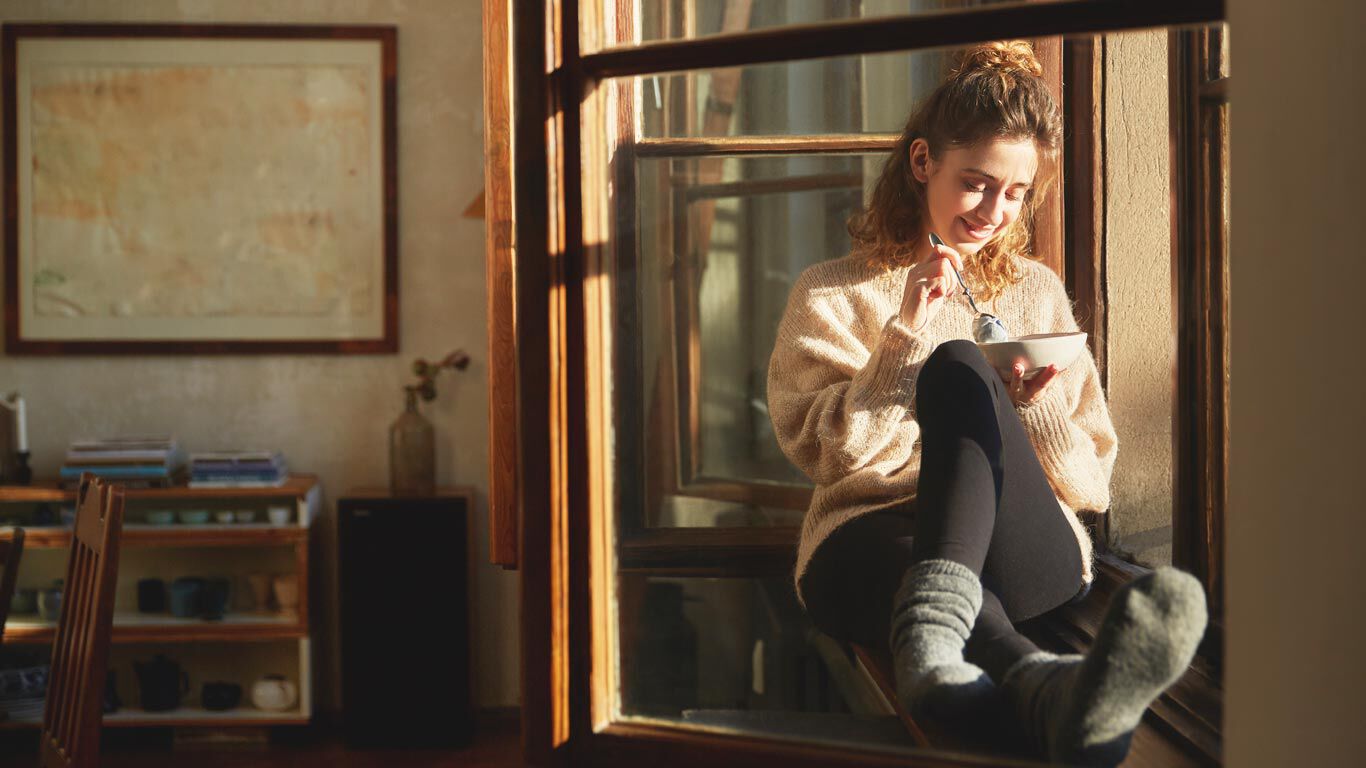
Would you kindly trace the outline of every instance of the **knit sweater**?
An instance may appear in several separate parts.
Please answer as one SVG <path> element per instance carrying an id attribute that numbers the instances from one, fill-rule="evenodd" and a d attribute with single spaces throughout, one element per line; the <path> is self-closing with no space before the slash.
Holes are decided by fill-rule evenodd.
<path id="1" fill-rule="evenodd" d="M 921 459 L 920 428 L 914 412 L 918 371 L 939 342 L 970 338 L 974 312 L 963 297 L 948 297 L 932 320 L 917 333 L 900 321 L 899 311 L 909 265 L 886 270 L 857 253 L 806 268 L 791 291 L 770 360 L 767 382 L 769 411 L 781 449 L 817 486 L 801 527 L 795 576 L 799 599 L 805 604 L 802 582 L 814 553 L 838 528 L 867 513 L 901 504 L 913 511 Z M 1016 409 L 1081 550 L 1084 582 L 1092 581 L 1092 544 L 1074 510 L 1106 511 L 1110 503 L 1109 485 L 1118 443 L 1094 361 L 1088 349 L 1055 377 L 1036 401 Z M 990 308 L 1013 336 L 1079 330 L 1063 283 L 1049 268 L 1032 260 L 1017 258 L 1024 278 L 1004 290 Z"/>

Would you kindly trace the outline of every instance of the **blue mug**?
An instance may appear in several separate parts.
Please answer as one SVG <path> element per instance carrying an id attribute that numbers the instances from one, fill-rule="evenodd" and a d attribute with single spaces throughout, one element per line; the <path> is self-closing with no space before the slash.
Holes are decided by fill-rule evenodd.
<path id="1" fill-rule="evenodd" d="M 196 618 L 202 613 L 202 597 L 204 590 L 204 580 L 197 577 L 183 577 L 175 580 L 170 586 L 169 591 L 171 614 L 180 618 Z"/>

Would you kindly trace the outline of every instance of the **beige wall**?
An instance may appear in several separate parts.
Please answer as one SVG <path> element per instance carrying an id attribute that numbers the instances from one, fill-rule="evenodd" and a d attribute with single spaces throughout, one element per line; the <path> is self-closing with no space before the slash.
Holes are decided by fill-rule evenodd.
<path id="1" fill-rule="evenodd" d="M 1152 564 L 1169 563 L 1171 555 L 1173 346 L 1169 202 L 1170 190 L 1166 30 L 1114 34 L 1105 37 L 1106 257 L 1108 304 L 1107 333 L 1108 395 L 1120 446 L 1113 477 L 1110 531 L 1113 544 Z"/>
<path id="2" fill-rule="evenodd" d="M 0 357 L 0 391 L 18 388 L 27 398 L 36 472 L 49 476 L 56 472 L 68 440 L 79 435 L 172 432 L 191 450 L 256 446 L 282 448 L 293 468 L 319 474 L 325 490 L 323 555 L 330 573 L 334 566 L 332 501 L 354 485 L 387 483 L 387 425 L 400 411 L 410 361 L 462 347 L 475 357 L 469 370 L 438 381 L 439 398 L 426 411 L 437 427 L 438 482 L 476 485 L 479 495 L 471 526 L 476 558 L 473 613 L 476 699 L 481 706 L 511 705 L 519 701 L 516 576 L 487 565 L 487 407 L 483 222 L 458 216 L 482 188 L 481 29 L 480 4 L 471 0 L 105 0 L 6 0 L 0 8 L 0 20 L 393 24 L 399 28 L 399 129 L 401 353 L 396 356 L 74 357 Z M 316 644 L 321 707 L 336 707 L 335 581 L 319 584 L 328 628 Z"/>
<path id="3" fill-rule="evenodd" d="M 1360 37 L 1366 26 L 1366 7 L 1357 0 L 1315 0 L 1290 6 L 1276 0 L 1237 0 L 1229 3 L 1232 51 L 1231 494 L 1227 523 L 1228 629 L 1225 708 L 1225 758 L 1229 766 L 1360 766 L 1366 753 L 1366 651 L 1366 581 L 1362 574 L 1363 469 L 1366 465 L 1366 362 L 1360 342 L 1342 340 L 1362 324 L 1359 295 L 1366 279 L 1361 230 L 1362 180 L 1366 178 L 1366 147 L 1361 138 L 1366 109 L 1362 83 L 1366 60 Z"/>

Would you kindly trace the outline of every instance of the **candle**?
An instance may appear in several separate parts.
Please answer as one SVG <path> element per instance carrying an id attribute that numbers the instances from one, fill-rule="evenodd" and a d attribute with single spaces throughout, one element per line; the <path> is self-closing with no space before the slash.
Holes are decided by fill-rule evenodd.
<path id="1" fill-rule="evenodd" d="M 15 400 L 16 404 L 17 422 L 17 451 L 23 453 L 28 451 L 28 444 L 26 430 L 26 411 L 24 399 L 20 396 L 16 396 Z"/>

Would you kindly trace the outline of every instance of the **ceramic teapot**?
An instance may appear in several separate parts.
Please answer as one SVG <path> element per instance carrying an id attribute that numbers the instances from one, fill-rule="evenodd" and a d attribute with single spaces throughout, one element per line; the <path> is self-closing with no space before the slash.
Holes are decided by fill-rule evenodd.
<path id="1" fill-rule="evenodd" d="M 134 668 L 139 680 L 142 708 L 149 712 L 166 711 L 178 708 L 183 695 L 189 692 L 188 676 L 177 663 L 168 659 L 163 655 L 157 654 L 152 662 L 134 662 Z"/>
<path id="2" fill-rule="evenodd" d="M 252 703 L 259 709 L 266 711 L 283 711 L 293 708 L 297 702 L 298 690 L 294 683 L 286 679 L 284 675 L 274 674 L 269 674 L 256 681 L 252 686 L 251 695 Z"/>

